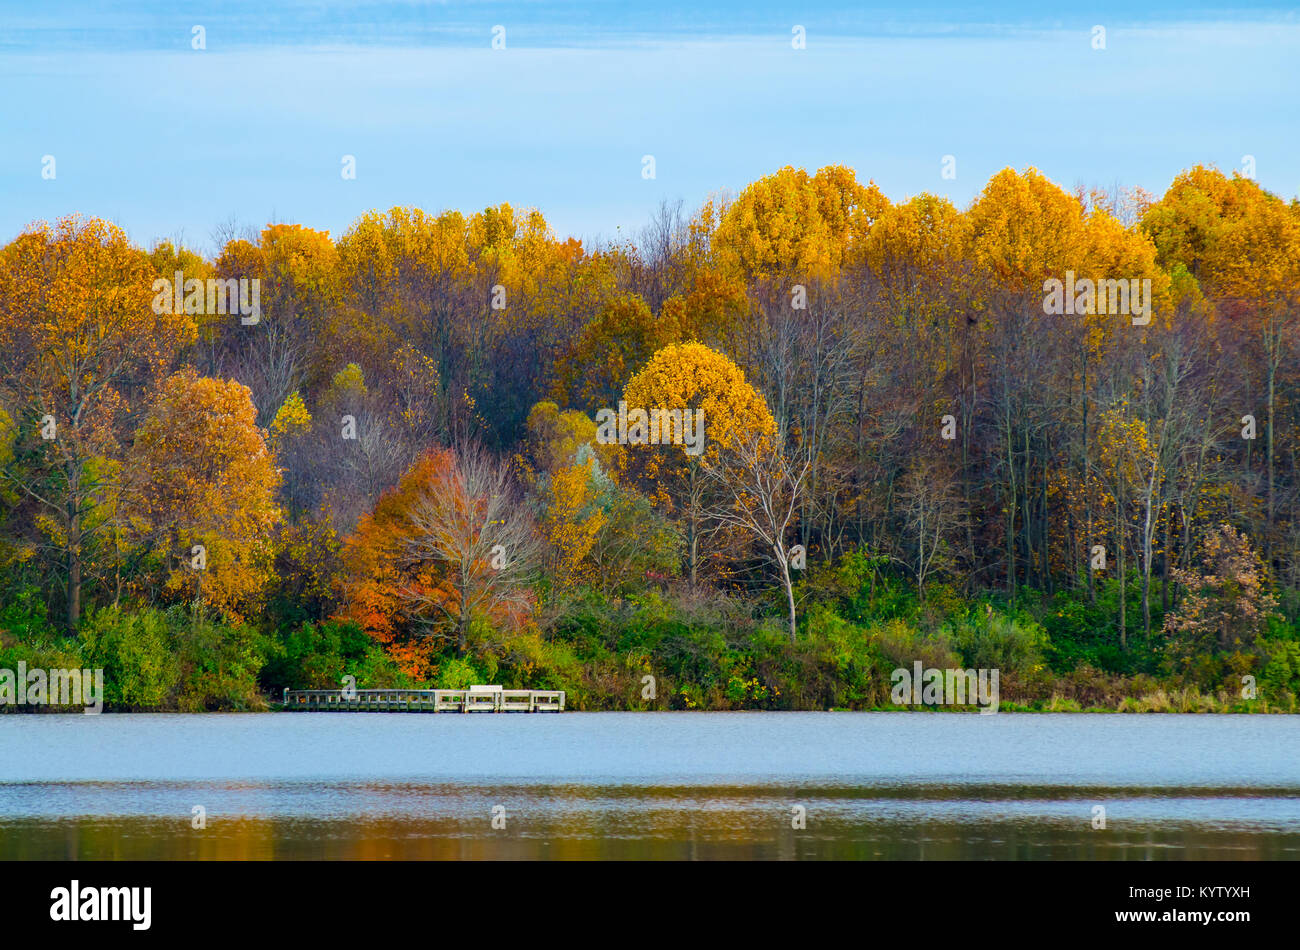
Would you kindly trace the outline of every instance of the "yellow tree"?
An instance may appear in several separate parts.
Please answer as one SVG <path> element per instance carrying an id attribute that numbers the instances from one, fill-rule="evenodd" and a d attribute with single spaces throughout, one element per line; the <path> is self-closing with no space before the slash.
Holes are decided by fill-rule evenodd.
<path id="1" fill-rule="evenodd" d="M 557 386 L 565 395 L 572 394 L 580 404 L 593 411 L 613 404 L 635 368 L 643 365 L 661 348 L 680 339 L 678 327 L 670 321 L 656 317 L 638 294 L 628 293 L 613 297 L 574 340 L 559 367 Z"/>
<path id="2" fill-rule="evenodd" d="M 268 443 L 275 452 L 280 453 L 290 440 L 310 429 L 313 420 L 299 393 L 294 391 L 285 401 L 277 411 L 270 425 Z"/>
<path id="3" fill-rule="evenodd" d="M 582 462 L 577 461 L 551 473 L 543 489 L 545 509 L 541 525 L 546 545 L 544 564 L 559 591 L 593 578 L 594 572 L 589 557 L 607 521 L 606 515 L 597 505 L 595 479 L 595 457 L 590 455 Z"/>
<path id="4" fill-rule="evenodd" d="M 1007 168 L 992 177 L 967 215 L 970 232 L 970 255 L 978 281 L 972 309 L 986 318 L 980 324 L 984 345 L 982 374 L 992 383 L 989 399 L 996 427 L 996 463 L 1001 476 L 1005 522 L 1003 538 L 1007 592 L 1014 602 L 1018 582 L 1017 541 L 1028 549 L 1029 508 L 1032 496 L 1028 482 L 1034 441 L 1053 418 L 1042 402 L 1043 392 L 1035 377 L 1044 372 L 1049 343 L 1054 339 L 1041 331 L 1043 315 L 1042 290 L 1045 279 L 1063 279 L 1077 252 L 1084 229 L 1081 203 L 1031 167 L 1022 174 Z"/>
<path id="5" fill-rule="evenodd" d="M 804 541 L 812 543 L 811 531 L 818 520 L 810 499 L 829 496 L 824 491 L 826 476 L 836 477 L 827 462 L 833 433 L 840 427 L 842 407 L 851 405 L 849 364 L 859 321 L 848 314 L 856 308 L 849 286 L 839 287 L 839 276 L 860 259 L 870 233 L 890 205 L 873 183 L 860 183 L 851 168 L 835 165 L 811 173 L 789 166 L 750 184 L 725 208 L 705 207 L 698 220 L 703 229 L 715 219 L 719 221 L 709 243 L 713 264 L 726 278 L 740 282 L 746 292 L 746 306 L 733 331 L 718 340 L 771 401 L 770 408 L 783 434 L 792 435 L 790 449 L 809 458 L 810 507 L 804 514 Z M 818 525 L 825 530 L 835 506 L 829 503 L 820 508 L 827 518 Z"/>
<path id="6" fill-rule="evenodd" d="M 226 336 L 235 351 L 231 371 L 251 388 L 259 413 L 259 423 L 267 426 L 284 400 L 293 390 L 318 387 L 343 351 L 348 349 L 352 337 L 332 320 L 339 307 L 338 254 L 328 232 L 289 224 L 272 224 L 262 230 L 255 245 L 243 239 L 226 242 L 215 264 L 220 278 L 250 280 L 250 290 L 256 285 L 256 314 L 239 318 L 253 321 Z"/>
<path id="7" fill-rule="evenodd" d="M 900 313 L 929 317 L 937 310 L 936 299 L 956 291 L 970 292 L 971 287 L 953 287 L 956 278 L 962 276 L 959 265 L 969 239 L 969 226 L 964 216 L 945 198 L 922 194 L 905 203 L 890 206 L 881 213 L 860 251 L 860 259 L 880 282 L 892 306 Z"/>
<path id="8" fill-rule="evenodd" d="M 439 361 L 451 335 L 451 308 L 473 271 L 467 240 L 467 220 L 457 211 L 434 216 L 413 208 L 395 207 L 385 214 L 370 212 L 357 221 L 338 242 L 339 267 L 345 289 L 363 311 L 403 331 L 402 336 L 416 340 Z"/>
<path id="9" fill-rule="evenodd" d="M 873 182 L 863 187 L 848 167 L 830 165 L 811 176 L 804 170 L 788 166 L 747 186 L 725 211 L 713 237 L 713 248 L 724 270 L 762 281 L 796 274 L 808 281 L 837 274 L 856 244 L 860 243 L 888 202 Z"/>
<path id="10" fill-rule="evenodd" d="M 528 421 L 529 436 L 527 456 L 521 467 L 531 476 L 542 503 L 541 527 L 544 541 L 543 565 L 560 590 L 590 579 L 595 572 L 589 557 L 608 519 L 598 504 L 596 478 L 598 465 L 596 453 L 582 451 L 595 442 L 596 427 L 589 417 L 576 410 L 560 411 L 554 402 L 540 402 L 532 408 Z M 617 451 L 617 446 L 601 447 L 604 452 Z M 579 462 L 580 453 L 587 456 Z"/>
<path id="11" fill-rule="evenodd" d="M 132 487 L 127 506 L 133 528 L 141 540 L 165 596 L 178 599 L 192 596 L 234 618 L 240 618 L 258 599 L 271 574 L 273 528 L 283 518 L 274 498 L 281 479 L 258 425 L 249 389 L 238 383 L 202 377 L 188 367 L 165 380 L 136 436 L 130 456 Z"/>
<path id="12" fill-rule="evenodd" d="M 1153 373 L 1157 361 L 1167 369 L 1160 381 L 1163 389 L 1187 370 L 1185 355 L 1167 338 L 1175 313 L 1183 311 L 1171 304 L 1180 296 L 1171 292 L 1171 278 L 1157 262 L 1157 251 L 1150 237 L 1137 226 L 1126 226 L 1105 206 L 1095 202 L 1086 217 L 1076 256 L 1069 262 L 1080 275 L 1093 278 L 1097 290 L 1096 313 L 1077 313 L 1072 317 L 1054 317 L 1071 321 L 1079 388 L 1080 469 L 1086 473 L 1094 463 L 1094 447 L 1090 440 L 1090 416 L 1093 400 L 1092 387 L 1108 363 L 1114 391 L 1133 386 L 1133 369 L 1123 353 L 1141 361 L 1138 375 Z M 1153 381 L 1147 381 L 1142 402 L 1147 411 L 1141 422 L 1148 440 L 1139 453 L 1143 467 L 1136 483 L 1147 517 L 1141 545 L 1144 633 L 1150 633 L 1149 596 L 1152 562 L 1152 534 L 1162 502 L 1164 476 L 1159 461 L 1174 447 L 1166 441 L 1173 430 L 1170 417 L 1183 397 L 1171 391 L 1158 410 Z M 1115 317 L 1109 292 L 1103 295 L 1103 287 L 1117 286 L 1112 281 L 1127 281 L 1130 287 L 1150 287 L 1145 300 L 1146 316 Z M 1090 532 L 1093 513 L 1090 507 L 1084 511 Z"/>
<path id="13" fill-rule="evenodd" d="M 964 258 L 969 237 L 967 218 L 945 199 L 923 193 L 907 202 L 890 206 L 876 219 L 857 261 L 879 292 L 880 328 L 874 336 L 881 364 L 905 359 L 914 371 L 895 381 L 881 400 L 857 399 L 857 476 L 868 484 L 873 483 L 868 465 L 886 473 L 911 468 L 909 491 L 895 495 L 891 486 L 888 505 L 896 498 L 906 504 L 905 524 L 920 524 L 931 511 L 945 521 L 953 511 L 949 492 L 959 480 L 964 503 L 970 507 L 972 439 L 980 379 L 975 367 L 977 335 L 973 330 L 973 303 L 982 290 L 975 271 Z M 951 412 L 956 418 L 960 464 L 950 465 L 948 443 L 912 442 L 904 438 L 908 421 L 918 418 L 941 418 Z M 924 566 L 932 559 L 923 558 L 925 533 L 916 534 L 918 587 L 923 589 Z M 868 412 L 881 422 L 884 438 L 867 438 Z M 810 481 L 811 495 L 821 488 L 815 464 Z M 967 552 L 974 548 L 971 524 L 967 521 Z M 938 518 L 926 527 L 940 527 Z"/>
<path id="14" fill-rule="evenodd" d="M 1099 203 L 1086 213 L 1082 202 L 1032 168 L 1020 173 L 1007 168 L 992 178 L 967 216 L 970 229 L 970 251 L 979 281 L 974 310 L 985 312 L 986 359 L 993 364 L 986 375 L 996 381 L 992 401 L 997 422 L 999 467 L 1003 472 L 1007 585 L 1014 598 L 1017 572 L 1016 548 L 1019 537 L 1031 570 L 1037 547 L 1042 573 L 1047 573 L 1050 518 L 1034 516 L 1035 494 L 1030 472 L 1039 469 L 1041 488 L 1052 482 L 1053 449 L 1046 434 L 1058 426 L 1063 402 L 1075 438 L 1064 443 L 1066 458 L 1085 484 L 1094 461 L 1091 414 L 1101 356 L 1122 340 L 1141 339 L 1150 316 L 1168 311 L 1168 278 L 1158 266 L 1152 244 L 1137 228 L 1127 228 Z M 1046 391 L 1040 381 L 1045 376 L 1068 380 L 1067 392 Z M 1055 310 L 1044 295 L 1055 286 L 1065 305 Z M 1130 291 L 1135 286 L 1141 290 L 1142 306 Z M 1091 531 L 1092 512 L 1089 507 L 1084 516 Z M 1112 360 L 1116 375 L 1125 372 Z"/>
<path id="15" fill-rule="evenodd" d="M 541 503 L 546 563 L 559 591 L 574 584 L 594 584 L 604 591 L 633 589 L 651 579 L 661 579 L 679 573 L 681 560 L 677 535 L 644 495 L 615 481 L 612 475 L 623 467 L 624 446 L 597 442 L 597 428 L 590 418 L 578 410 L 560 411 L 552 401 L 535 404 L 529 416 L 527 449 L 516 461 L 533 485 Z"/>
<path id="16" fill-rule="evenodd" d="M 708 344 L 727 339 L 737 330 L 748 309 L 748 303 L 744 285 L 738 278 L 726 276 L 713 268 L 700 268 L 687 294 L 674 295 L 665 300 L 660 313 L 660 321 L 675 331 L 678 340 L 702 342 Z"/>
<path id="17" fill-rule="evenodd" d="M 182 289 L 185 281 L 196 279 L 204 281 L 217 275 L 213 265 L 196 252 L 182 245 L 178 246 L 169 241 L 159 241 L 147 255 L 157 276 L 174 284 L 177 272 L 182 274 Z M 206 347 L 208 359 L 212 360 L 215 345 L 219 337 L 220 323 L 229 317 L 210 313 L 192 315 L 196 323 L 199 347 Z"/>
<path id="18" fill-rule="evenodd" d="M 747 382 L 744 373 L 724 355 L 698 342 L 666 346 L 627 384 L 618 418 L 597 414 L 598 442 L 616 441 L 628 445 L 626 473 L 645 486 L 659 507 L 683 520 L 691 583 L 697 583 L 709 483 L 703 466 L 716 465 L 720 453 L 753 436 L 775 438 L 776 424 L 762 395 Z M 644 419 L 644 430 L 636 427 Z"/>
<path id="19" fill-rule="evenodd" d="M 66 623 L 74 631 L 82 611 L 83 568 L 100 532 L 112 527 L 108 521 L 91 515 L 96 506 L 112 503 L 118 467 L 104 462 L 119 452 L 125 408 L 123 392 L 148 386 L 196 333 L 191 317 L 152 309 L 154 270 L 145 254 L 131 245 L 123 231 L 105 220 L 67 217 L 53 225 L 39 224 L 0 250 L 0 396 L 20 422 L 21 451 L 17 455 L 41 474 L 6 466 L 0 476 L 35 500 L 56 529 L 51 538 L 64 572 Z"/>
<path id="20" fill-rule="evenodd" d="M 972 257 L 999 285 L 1014 291 L 1037 291 L 1045 277 L 1060 276 L 1072 263 L 1082 242 L 1084 221 L 1081 203 L 1032 167 L 1020 173 L 1009 168 L 1001 171 L 989 181 L 968 213 Z"/>

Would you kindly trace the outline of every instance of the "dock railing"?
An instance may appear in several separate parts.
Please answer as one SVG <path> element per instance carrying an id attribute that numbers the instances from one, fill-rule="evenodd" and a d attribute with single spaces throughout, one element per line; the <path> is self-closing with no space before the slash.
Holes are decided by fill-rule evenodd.
<path id="1" fill-rule="evenodd" d="M 565 691 L 507 690 L 500 688 L 472 687 L 458 690 L 384 689 L 334 690 L 283 690 L 283 708 L 287 711 L 401 712 L 563 712 L 565 707 Z"/>

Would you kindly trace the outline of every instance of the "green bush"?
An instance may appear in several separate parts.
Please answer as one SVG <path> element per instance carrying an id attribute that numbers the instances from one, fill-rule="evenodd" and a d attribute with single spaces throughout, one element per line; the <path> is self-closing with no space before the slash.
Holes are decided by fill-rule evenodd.
<path id="1" fill-rule="evenodd" d="M 75 669 L 88 668 L 83 659 L 83 646 L 77 639 L 67 637 L 49 624 L 43 597 L 37 588 L 26 588 L 0 607 L 0 668 L 17 670 L 19 661 L 25 663 L 28 669 Z"/>
<path id="2" fill-rule="evenodd" d="M 1265 657 L 1258 679 L 1259 697 L 1275 705 L 1293 704 L 1296 697 L 1300 695 L 1300 631 L 1295 624 L 1287 624 L 1279 617 L 1272 617 L 1269 622 L 1267 632 L 1258 642 Z"/>
<path id="3" fill-rule="evenodd" d="M 10 597 L 0 606 L 0 643 L 8 640 L 29 641 L 39 637 L 50 637 L 57 634 L 49 621 L 46 603 L 43 595 L 37 587 L 26 587 Z"/>
<path id="4" fill-rule="evenodd" d="M 465 689 L 472 685 L 485 683 L 486 678 L 476 666 L 467 659 L 459 658 L 452 658 L 441 663 L 439 667 L 436 688 L 441 689 Z"/>
<path id="5" fill-rule="evenodd" d="M 966 667 L 978 669 L 999 669 L 1003 675 L 1014 674 L 1022 681 L 1037 675 L 1044 665 L 1044 653 L 1048 643 L 1046 631 L 1036 622 L 1009 617 L 985 607 L 972 610 L 967 617 L 955 626 L 953 639 Z"/>
<path id="6" fill-rule="evenodd" d="M 266 702 L 258 688 L 257 676 L 265 660 L 266 646 L 258 631 L 246 625 L 224 625 L 198 613 L 188 613 L 181 608 L 172 608 L 167 615 L 173 634 L 177 659 L 180 669 L 180 687 L 176 706 L 182 711 L 266 709 Z"/>
<path id="7" fill-rule="evenodd" d="M 375 641 L 354 622 L 324 621 L 317 624 L 305 623 L 269 640 L 267 646 L 267 661 L 258 679 L 274 698 L 285 689 L 337 689 L 342 687 L 344 676 L 354 675 L 357 689 L 411 687 L 410 678 L 401 672 Z"/>
<path id="8" fill-rule="evenodd" d="M 178 691 L 180 670 L 173 648 L 166 615 L 156 609 L 131 613 L 114 606 L 90 611 L 83 620 L 79 631 L 85 658 L 91 668 L 104 668 L 104 700 L 109 706 L 136 709 L 160 708 L 168 704 Z"/>

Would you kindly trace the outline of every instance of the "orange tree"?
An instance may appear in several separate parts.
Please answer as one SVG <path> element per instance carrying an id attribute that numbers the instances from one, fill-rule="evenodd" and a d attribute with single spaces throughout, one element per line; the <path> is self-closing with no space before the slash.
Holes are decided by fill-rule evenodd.
<path id="1" fill-rule="evenodd" d="M 434 449 L 417 460 L 394 488 L 384 494 L 345 544 L 344 618 L 359 622 L 408 674 L 422 679 L 430 674 L 439 652 L 449 644 L 463 657 L 472 645 L 490 651 L 502 645 L 502 641 L 470 644 L 475 622 L 484 621 L 493 631 L 504 632 L 525 627 L 533 606 L 532 583 L 537 555 L 537 539 L 531 515 L 515 492 L 509 469 L 476 447 L 460 450 Z"/>

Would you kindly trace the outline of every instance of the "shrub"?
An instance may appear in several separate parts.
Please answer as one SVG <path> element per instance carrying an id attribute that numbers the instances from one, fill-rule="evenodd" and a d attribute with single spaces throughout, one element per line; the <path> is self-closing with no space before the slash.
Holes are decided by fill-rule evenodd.
<path id="1" fill-rule="evenodd" d="M 955 627 L 953 639 L 967 666 L 978 669 L 999 669 L 1005 674 L 1015 674 L 1019 680 L 1027 680 L 1037 676 L 1044 666 L 1044 654 L 1048 641 L 1045 630 L 1036 622 L 1007 617 L 987 607 L 983 610 L 977 608 Z"/>
<path id="2" fill-rule="evenodd" d="M 1282 705 L 1293 704 L 1295 696 L 1300 695 L 1300 639 L 1294 626 L 1285 624 L 1278 618 L 1271 618 L 1268 634 L 1259 641 L 1265 659 L 1258 679 L 1259 697 L 1271 703 Z"/>
<path id="3" fill-rule="evenodd" d="M 86 661 L 92 668 L 104 668 L 104 701 L 111 706 L 135 709 L 156 709 L 166 706 L 178 690 L 179 667 L 172 649 L 166 614 L 153 609 L 130 613 L 115 606 L 88 612 L 79 630 Z"/>
<path id="4" fill-rule="evenodd" d="M 353 675 L 358 688 L 411 687 L 410 678 L 402 673 L 377 643 L 356 623 L 349 621 L 324 621 L 317 624 L 305 623 L 282 634 L 268 643 L 268 659 L 259 680 L 274 695 L 285 689 L 336 689 L 342 687 L 344 676 Z"/>
<path id="5" fill-rule="evenodd" d="M 443 689 L 464 689 L 472 685 L 485 683 L 486 678 L 478 668 L 466 659 L 454 658 L 442 662 L 439 666 L 436 684 L 436 688 Z"/>
<path id="6" fill-rule="evenodd" d="M 199 613 L 188 613 L 181 608 L 172 608 L 167 615 L 173 634 L 177 659 L 180 669 L 180 686 L 176 707 L 183 711 L 222 710 L 257 710 L 266 708 L 265 699 L 258 690 L 257 675 L 264 663 L 266 646 L 262 637 L 252 628 L 245 625 L 222 625 Z"/>

